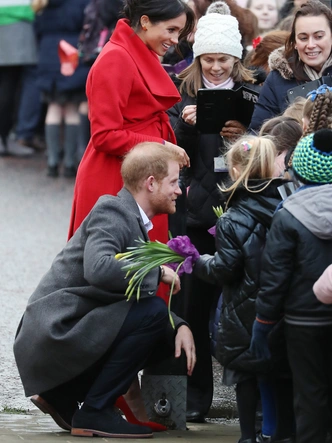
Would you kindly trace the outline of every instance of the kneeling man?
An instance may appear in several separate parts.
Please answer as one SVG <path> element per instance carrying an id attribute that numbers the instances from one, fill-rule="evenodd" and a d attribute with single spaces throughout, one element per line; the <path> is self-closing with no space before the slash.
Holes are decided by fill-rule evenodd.
<path id="1" fill-rule="evenodd" d="M 133 295 L 129 303 L 124 296 L 129 280 L 122 269 L 124 263 L 116 260 L 115 255 L 137 245 L 135 240 L 141 238 L 148 240 L 147 232 L 152 226 L 151 219 L 157 214 L 171 214 L 175 212 L 176 199 L 181 193 L 178 183 L 180 161 L 176 152 L 157 143 L 140 143 L 126 155 L 121 168 L 124 186 L 117 196 L 103 195 L 98 201 L 75 234 L 58 255 L 30 298 L 24 314 L 19 325 L 14 345 L 14 353 L 26 396 L 33 396 L 38 407 L 51 415 L 61 427 L 71 431 L 73 435 L 116 437 L 152 437 L 151 428 L 129 423 L 122 418 L 114 407 L 116 400 L 126 392 L 162 340 L 171 335 L 175 340 L 175 356 L 179 358 L 182 348 L 186 354 L 188 375 L 192 373 L 196 359 L 192 333 L 185 322 L 173 314 L 176 327 L 175 332 L 171 327 L 165 302 L 155 295 L 160 281 L 170 285 L 176 276 L 175 292 L 180 289 L 179 279 L 169 267 L 153 269 L 142 283 L 139 302 Z"/>

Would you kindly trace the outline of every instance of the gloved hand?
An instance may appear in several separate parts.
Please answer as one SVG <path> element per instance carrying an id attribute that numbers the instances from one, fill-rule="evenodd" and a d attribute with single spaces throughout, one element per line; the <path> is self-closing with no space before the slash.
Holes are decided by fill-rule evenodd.
<path id="1" fill-rule="evenodd" d="M 233 142 L 235 141 L 246 132 L 247 128 L 241 123 L 235 120 L 230 120 L 225 123 L 225 125 L 220 133 L 220 135 L 226 138 L 230 141 Z"/>
<path id="2" fill-rule="evenodd" d="M 253 325 L 252 336 L 250 347 L 250 352 L 258 359 L 263 360 L 267 360 L 271 358 L 271 355 L 268 344 L 268 336 L 275 324 L 274 322 L 269 323 L 261 322 L 256 318 Z"/>

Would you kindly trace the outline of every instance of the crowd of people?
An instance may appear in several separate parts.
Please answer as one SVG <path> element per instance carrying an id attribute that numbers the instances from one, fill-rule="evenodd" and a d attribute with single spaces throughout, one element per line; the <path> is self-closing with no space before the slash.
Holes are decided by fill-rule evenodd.
<path id="1" fill-rule="evenodd" d="M 76 177 L 67 243 L 31 296 L 16 335 L 14 353 L 25 392 L 40 409 L 52 416 L 59 426 L 77 436 L 92 436 L 145 438 L 165 428 L 149 420 L 140 395 L 137 373 L 160 359 L 160 350 L 179 359 L 182 350 L 187 358 L 187 422 L 204 422 L 213 399 L 211 335 L 217 340 L 213 354 L 222 367 L 223 384 L 235 387 L 242 442 L 325 443 L 331 428 L 332 365 L 331 361 L 332 303 L 332 217 L 329 204 L 332 193 L 332 8 L 319 0 L 287 1 L 129 0 L 108 10 L 109 39 L 91 65 L 80 59 L 70 75 L 63 75 L 57 51 L 60 39 L 76 46 L 84 25 L 86 6 L 93 4 L 106 14 L 107 0 L 36 0 L 23 2 L 1 7 L 9 18 L 0 20 L 0 52 L 5 32 L 29 31 L 33 51 L 17 61 L 7 59 L 0 71 L 0 115 L 6 115 L 0 126 L 4 148 L 12 130 L 21 144 L 33 146 L 41 132 L 46 144 L 48 177 L 58 177 L 62 161 L 64 177 Z M 170 235 L 187 235 L 198 256 L 191 273 L 179 277 L 166 263 L 152 270 L 142 283 L 140 303 L 123 299 L 128 282 L 115 255 L 133 246 L 138 238 L 166 243 Z M 249 121 L 229 113 L 216 132 L 202 130 L 198 125 L 199 109 L 198 94 L 203 90 L 211 90 L 217 98 L 224 90 L 243 91 L 245 100 L 254 100 Z M 170 328 L 166 306 L 172 281 L 177 300 L 174 304 L 175 331 Z M 185 61 L 181 73 L 169 73 L 162 65 Z M 27 96 L 33 94 L 34 118 L 25 111 Z M 257 429 L 258 407 L 262 414 L 261 428 Z M 216 322 L 212 322 L 218 305 L 222 307 Z M 127 421 L 114 408 L 122 409 Z"/>

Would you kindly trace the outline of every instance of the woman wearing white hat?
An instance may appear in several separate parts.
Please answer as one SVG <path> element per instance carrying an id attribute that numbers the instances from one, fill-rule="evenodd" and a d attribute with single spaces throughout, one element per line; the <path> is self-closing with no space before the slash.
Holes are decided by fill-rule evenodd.
<path id="1" fill-rule="evenodd" d="M 247 130 L 242 123 L 234 120 L 227 121 L 221 132 L 212 134 L 200 133 L 196 126 L 196 102 L 198 89 L 237 89 L 246 82 L 253 88 L 254 79 L 251 72 L 244 68 L 241 62 L 243 48 L 237 20 L 230 13 L 228 6 L 221 2 L 216 2 L 221 4 L 219 10 L 214 3 L 213 12 L 208 11 L 198 22 L 193 46 L 194 60 L 192 64 L 179 74 L 178 78 L 181 82 L 179 88 L 183 100 L 168 111 L 179 145 L 185 149 L 191 160 L 191 167 L 183 173 L 182 178 L 189 187 L 187 198 L 187 218 L 186 222 L 187 234 L 201 254 L 215 252 L 214 237 L 206 231 L 216 223 L 213 207 L 223 204 L 217 185 L 229 177 L 227 172 L 218 172 L 218 162 L 225 151 L 224 139 L 232 140 Z M 211 404 L 213 392 L 213 383 L 208 322 L 213 301 L 220 293 L 220 288 L 210 285 L 191 276 L 184 284 L 185 299 L 189 300 L 187 314 L 195 339 L 196 347 L 198 353 L 197 364 L 193 375 L 188 379 L 187 421 L 203 421 Z"/>

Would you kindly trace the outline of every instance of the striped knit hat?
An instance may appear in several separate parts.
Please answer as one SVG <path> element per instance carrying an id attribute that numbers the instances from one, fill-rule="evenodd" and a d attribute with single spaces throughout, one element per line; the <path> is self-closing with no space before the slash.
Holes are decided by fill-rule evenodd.
<path id="1" fill-rule="evenodd" d="M 304 183 L 308 183 L 327 184 L 332 183 L 332 130 L 328 129 L 322 129 L 314 133 L 302 138 L 298 143 L 294 151 L 292 163 L 292 167 L 294 171 L 298 176 L 300 181 L 302 179 Z"/>

